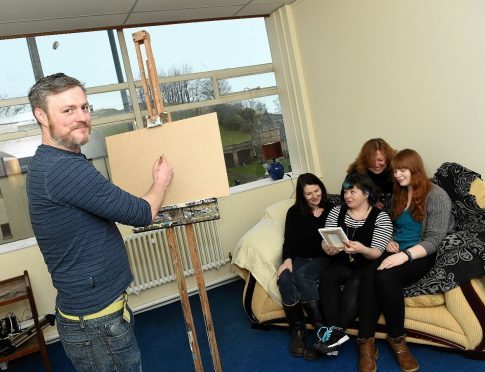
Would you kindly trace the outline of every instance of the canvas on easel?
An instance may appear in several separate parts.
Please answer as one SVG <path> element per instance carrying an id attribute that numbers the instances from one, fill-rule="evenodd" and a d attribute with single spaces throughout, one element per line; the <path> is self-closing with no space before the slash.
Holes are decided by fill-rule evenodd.
<path id="1" fill-rule="evenodd" d="M 174 176 L 165 196 L 163 205 L 168 206 L 184 204 L 188 205 L 204 199 L 222 197 L 230 194 L 217 118 L 217 114 L 213 113 L 183 120 L 161 124 L 155 126 L 113 136 L 106 138 L 107 149 L 113 183 L 136 196 L 143 196 L 152 184 L 152 169 L 154 161 L 164 154 L 173 167 Z M 180 253 L 176 242 L 174 227 L 168 227 L 166 231 L 172 264 L 176 276 L 192 358 L 196 372 L 204 371 L 184 275 Z M 193 222 L 187 221 L 185 230 L 190 256 L 193 266 L 204 318 L 208 340 L 215 372 L 221 372 L 222 368 L 200 260 L 197 251 Z"/>
<path id="2" fill-rule="evenodd" d="M 148 190 L 152 183 L 152 167 L 155 160 L 163 154 L 173 166 L 174 172 L 174 177 L 170 186 L 167 191 L 163 205 L 171 205 L 185 203 L 213 197 L 229 196 L 229 187 L 216 112 L 191 118 L 167 123 L 153 128 L 146 128 L 113 136 L 107 137 L 106 141 L 112 181 L 121 188 L 137 196 L 143 196 Z"/>
<path id="3" fill-rule="evenodd" d="M 194 207 L 189 213 L 193 218 L 183 219 L 190 255 L 193 265 L 210 349 L 215 372 L 222 372 L 222 368 L 201 265 L 196 246 L 197 245 L 193 223 L 207 211 L 204 207 L 195 207 L 196 201 L 214 197 L 212 204 L 216 205 L 216 197 L 229 195 L 229 187 L 225 169 L 224 159 L 216 113 L 173 122 L 170 113 L 165 110 L 148 31 L 140 31 L 132 34 L 138 59 L 148 114 L 145 129 L 107 138 L 107 146 L 113 182 L 126 190 L 138 196 L 142 196 L 153 182 L 151 178 L 153 162 L 165 154 L 175 170 L 175 175 L 164 197 L 164 205 L 177 204 L 185 204 Z M 171 225 L 174 221 L 169 215 L 169 222 L 161 217 L 162 207 L 158 215 L 160 219 L 157 228 L 166 228 L 167 240 L 178 286 L 187 334 L 195 370 L 199 372 L 204 371 L 185 280 L 184 272 L 181 262 L 181 256 L 176 241 L 174 229 Z M 146 62 L 149 78 L 145 75 L 145 62 L 142 57 L 141 46 L 145 46 Z"/>

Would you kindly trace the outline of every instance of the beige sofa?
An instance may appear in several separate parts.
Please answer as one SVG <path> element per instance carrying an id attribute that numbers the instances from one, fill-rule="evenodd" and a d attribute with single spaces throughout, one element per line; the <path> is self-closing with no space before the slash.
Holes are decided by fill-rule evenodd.
<path id="1" fill-rule="evenodd" d="M 407 288 L 405 303 L 405 326 L 408 341 L 417 343 L 433 345 L 463 351 L 467 357 L 485 358 L 485 280 L 482 257 L 484 245 L 472 234 L 464 240 L 472 247 L 475 264 L 461 261 L 461 270 L 470 271 L 471 277 L 458 284 L 453 281 L 453 274 L 445 270 L 454 270 L 459 266 L 439 267 L 457 263 L 452 260 L 470 260 L 471 254 L 462 254 L 471 252 L 469 246 L 462 251 L 455 247 L 459 239 L 454 235 L 450 235 L 451 240 L 443 244 L 443 254 L 438 254 L 436 269 L 431 271 L 428 278 L 414 288 Z M 245 312 L 254 326 L 287 325 L 276 281 L 276 271 L 280 264 L 284 232 L 284 224 L 287 210 L 293 204 L 294 200 L 283 200 L 267 208 L 262 219 L 241 238 L 234 252 L 232 266 L 246 282 L 243 298 Z M 384 319 L 381 315 L 379 322 L 379 331 L 376 337 L 385 338 Z M 356 321 L 347 332 L 356 336 Z M 431 287 L 431 291 L 442 293 L 415 295 L 430 289 L 425 287 Z"/>

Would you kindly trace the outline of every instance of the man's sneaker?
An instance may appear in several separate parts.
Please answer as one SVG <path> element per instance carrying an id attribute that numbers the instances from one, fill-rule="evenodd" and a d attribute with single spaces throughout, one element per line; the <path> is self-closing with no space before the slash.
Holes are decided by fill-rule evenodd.
<path id="1" fill-rule="evenodd" d="M 317 335 L 319 341 L 312 345 L 323 354 L 332 355 L 336 351 L 338 356 L 338 347 L 349 339 L 342 328 L 333 326 L 331 327 L 322 327 L 318 330 Z"/>

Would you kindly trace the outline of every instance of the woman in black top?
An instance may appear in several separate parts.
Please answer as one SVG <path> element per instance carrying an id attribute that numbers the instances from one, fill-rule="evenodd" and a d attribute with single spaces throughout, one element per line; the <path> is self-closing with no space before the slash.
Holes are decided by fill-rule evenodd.
<path id="1" fill-rule="evenodd" d="M 306 324 L 303 312 L 304 308 L 316 330 L 323 325 L 322 314 L 320 306 L 318 286 L 320 274 L 328 264 L 329 258 L 323 251 L 321 247 L 322 239 L 317 229 L 324 227 L 326 218 L 332 206 L 327 200 L 326 188 L 320 179 L 311 173 L 299 175 L 297 182 L 295 204 L 288 209 L 285 225 L 285 236 L 282 257 L 283 261 L 277 272 L 279 289 L 281 294 L 283 306 L 292 334 L 292 339 L 290 347 L 290 354 L 294 356 L 301 356 L 305 354 L 306 331 Z"/>
<path id="2" fill-rule="evenodd" d="M 373 181 L 376 187 L 377 199 L 376 206 L 382 210 L 383 205 L 382 201 L 385 198 L 390 199 L 393 189 L 393 180 L 391 166 L 391 162 L 396 153 L 396 152 L 383 138 L 373 138 L 365 142 L 354 162 L 350 164 L 347 170 L 347 175 L 355 173 L 366 175 Z"/>

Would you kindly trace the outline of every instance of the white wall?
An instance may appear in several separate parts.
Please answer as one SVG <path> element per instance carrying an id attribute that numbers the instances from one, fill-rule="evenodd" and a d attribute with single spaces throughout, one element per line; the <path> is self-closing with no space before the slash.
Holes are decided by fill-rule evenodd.
<path id="1" fill-rule="evenodd" d="M 304 87 L 305 102 L 302 107 L 311 113 L 305 119 L 314 136 L 321 168 L 312 170 L 322 174 L 326 184 L 334 192 L 338 189 L 348 165 L 355 157 L 363 142 L 372 137 L 383 137 L 396 149 L 413 148 L 420 152 L 431 177 L 439 165 L 447 160 L 457 162 L 485 175 L 485 3 L 479 0 L 300 0 L 275 13 L 268 22 L 272 46 L 286 42 L 295 51 L 297 61 L 278 57 L 278 53 L 273 53 L 274 63 L 286 72 L 292 65 L 299 85 Z"/>

